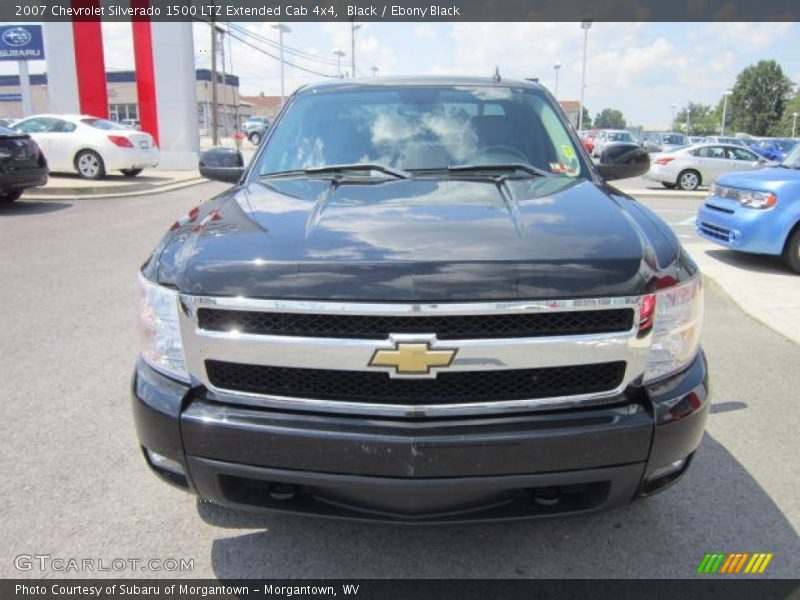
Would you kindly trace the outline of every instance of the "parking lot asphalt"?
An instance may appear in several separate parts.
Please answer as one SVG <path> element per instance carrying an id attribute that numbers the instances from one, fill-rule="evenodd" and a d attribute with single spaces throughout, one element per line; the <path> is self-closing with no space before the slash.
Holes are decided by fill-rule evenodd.
<path id="1" fill-rule="evenodd" d="M 714 400 L 705 438 L 687 477 L 678 485 L 650 499 L 599 515 L 520 523 L 430 528 L 409 528 L 319 520 L 279 515 L 254 515 L 207 506 L 157 480 L 148 472 L 139 451 L 132 422 L 128 387 L 138 345 L 136 333 L 136 271 L 169 224 L 203 198 L 225 187 L 220 184 L 203 184 L 185 190 L 126 199 L 69 203 L 25 201 L 0 208 L 3 335 L 1 339 L 0 432 L 3 480 L 0 489 L 4 527 L 0 528 L 0 577 L 84 576 L 299 577 L 638 577 L 692 577 L 705 552 L 774 552 L 766 577 L 795 577 L 800 570 L 800 496 L 798 492 L 800 409 L 798 403 L 800 348 L 746 315 L 714 285 L 707 289 L 703 344 L 709 358 Z M 15 555 L 38 554 L 77 559 L 193 558 L 195 570 L 183 573 L 138 571 L 71 573 L 14 570 Z M 688 221 L 699 201 L 676 198 L 646 199 L 689 244 L 694 231 Z"/>

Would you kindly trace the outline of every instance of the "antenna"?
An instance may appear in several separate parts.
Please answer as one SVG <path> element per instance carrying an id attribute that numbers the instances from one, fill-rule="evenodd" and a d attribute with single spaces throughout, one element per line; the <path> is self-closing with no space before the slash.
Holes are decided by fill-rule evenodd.
<path id="1" fill-rule="evenodd" d="M 499 66 L 496 66 L 495 72 L 493 76 L 493 81 L 498 82 L 502 81 L 501 80 L 501 76 L 499 70 Z"/>

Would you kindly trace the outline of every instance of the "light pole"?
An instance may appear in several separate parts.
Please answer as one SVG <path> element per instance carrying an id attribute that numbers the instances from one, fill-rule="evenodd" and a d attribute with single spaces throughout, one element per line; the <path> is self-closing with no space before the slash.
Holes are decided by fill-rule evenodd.
<path id="1" fill-rule="evenodd" d="M 554 63 L 553 67 L 555 71 L 555 75 L 554 96 L 557 100 L 558 98 L 558 88 L 559 72 L 561 67 L 562 67 L 561 63 Z"/>
<path id="2" fill-rule="evenodd" d="M 726 90 L 723 94 L 723 111 L 721 127 L 720 136 L 724 136 L 726 121 L 727 107 L 727 103 L 728 97 L 732 94 L 732 90 Z"/>
<path id="3" fill-rule="evenodd" d="M 342 51 L 337 49 L 333 51 L 333 54 L 337 56 L 337 74 L 340 79 L 342 77 L 341 64 L 341 60 L 346 54 Z"/>
<path id="4" fill-rule="evenodd" d="M 356 25 L 354 18 L 351 22 L 351 77 L 356 77 L 355 54 L 355 32 L 362 27 L 360 25 Z"/>
<path id="5" fill-rule="evenodd" d="M 796 137 L 796 130 L 797 126 L 798 112 L 794 112 L 792 116 L 793 116 L 793 120 L 792 135 L 793 138 Z"/>
<path id="6" fill-rule="evenodd" d="M 672 117 L 670 125 L 670 130 L 674 130 L 675 126 L 675 118 L 676 110 L 678 105 L 674 103 L 672 104 L 671 105 L 672 113 Z"/>
<path id="7" fill-rule="evenodd" d="M 371 68 L 372 76 L 374 77 L 376 76 L 379 69 L 377 66 L 372 66 Z"/>
<path id="8" fill-rule="evenodd" d="M 584 31 L 583 59 L 581 84 L 580 99 L 580 109 L 578 119 L 578 130 L 583 130 L 584 100 L 586 83 L 585 85 L 587 56 L 588 32 L 592 24 L 592 20 L 583 20 L 581 23 L 581 27 Z"/>
<path id="9" fill-rule="evenodd" d="M 291 29 L 287 26 L 281 23 L 272 25 L 272 28 L 279 30 L 279 48 L 280 66 L 281 88 L 281 105 L 283 105 L 285 98 L 284 55 L 284 46 L 283 37 L 284 33 L 290 33 Z"/>

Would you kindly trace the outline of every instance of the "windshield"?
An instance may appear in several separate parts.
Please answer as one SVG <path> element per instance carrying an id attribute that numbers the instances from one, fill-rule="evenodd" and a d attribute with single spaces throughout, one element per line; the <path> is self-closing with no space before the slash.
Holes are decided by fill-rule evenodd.
<path id="1" fill-rule="evenodd" d="M 121 124 L 106 120 L 102 119 L 82 119 L 81 122 L 94 128 L 104 130 L 114 130 L 127 129 Z"/>
<path id="2" fill-rule="evenodd" d="M 783 152 L 787 152 L 792 149 L 792 148 L 797 142 L 793 140 L 775 140 L 775 145 L 779 150 Z"/>
<path id="3" fill-rule="evenodd" d="M 792 150 L 782 162 L 781 164 L 784 166 L 796 169 L 800 169 L 800 143 L 796 143 Z"/>
<path id="4" fill-rule="evenodd" d="M 621 142 L 634 142 L 633 136 L 628 132 L 611 132 L 607 135 L 610 141 Z"/>
<path id="5" fill-rule="evenodd" d="M 446 169 L 453 166 L 523 164 L 552 173 L 578 176 L 582 170 L 578 154 L 563 122 L 544 96 L 535 90 L 475 86 L 405 86 L 399 87 L 378 86 L 365 88 L 326 90 L 300 95 L 293 100 L 260 154 L 256 172 L 263 176 L 283 172 L 341 165 L 370 164 L 406 171 Z"/>
<path id="6" fill-rule="evenodd" d="M 663 134 L 663 143 L 667 144 L 680 145 L 687 145 L 686 137 L 681 134 Z"/>

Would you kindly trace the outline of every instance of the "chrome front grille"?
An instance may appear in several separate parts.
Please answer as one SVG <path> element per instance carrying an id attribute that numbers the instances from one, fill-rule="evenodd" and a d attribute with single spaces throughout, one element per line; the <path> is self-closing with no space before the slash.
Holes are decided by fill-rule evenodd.
<path id="1" fill-rule="evenodd" d="M 189 370 L 195 383 L 206 387 L 218 401 L 293 410 L 408 417 L 489 414 L 557 408 L 613 402 L 624 388 L 643 373 L 650 344 L 649 334 L 638 333 L 639 297 L 547 301 L 443 304 L 395 304 L 257 300 L 183 295 L 180 301 L 181 332 Z M 456 350 L 451 363 L 423 372 L 407 373 L 383 365 L 369 366 L 376 353 L 395 350 L 399 344 L 424 345 L 432 351 Z"/>

